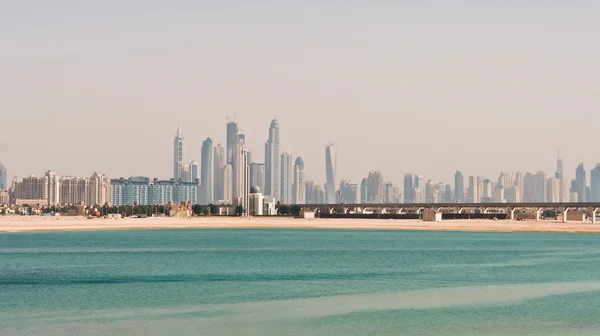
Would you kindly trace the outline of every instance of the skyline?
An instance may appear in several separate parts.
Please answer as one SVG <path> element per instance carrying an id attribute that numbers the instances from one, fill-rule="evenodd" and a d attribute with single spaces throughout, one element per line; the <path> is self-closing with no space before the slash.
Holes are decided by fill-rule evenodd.
<path id="1" fill-rule="evenodd" d="M 170 139 L 174 126 L 180 120 L 186 133 L 185 162 L 199 161 L 201 142 L 209 136 L 216 143 L 227 144 L 221 131 L 225 117 L 235 109 L 256 161 L 261 161 L 267 121 L 276 118 L 282 126 L 281 148 L 305 160 L 306 178 L 324 183 L 322 146 L 330 142 L 338 144 L 338 178 L 357 181 L 370 171 L 378 168 L 390 181 L 400 182 L 407 171 L 438 180 L 451 181 L 454 169 L 483 176 L 495 176 L 501 171 L 553 171 L 557 147 L 565 163 L 565 178 L 573 179 L 574 168 L 581 162 L 592 168 L 597 162 L 593 148 L 599 116 L 600 49 L 589 34 L 600 29 L 599 4 L 593 1 L 557 4 L 473 3 L 455 0 L 452 4 L 378 3 L 369 5 L 296 2 L 291 6 L 270 2 L 250 5 L 204 4 L 182 1 L 176 7 L 164 2 L 152 2 L 141 11 L 133 1 L 93 6 L 62 0 L 61 5 L 41 3 L 31 6 L 21 2 L 6 4 L 0 14 L 0 27 L 6 42 L 0 45 L 0 70 L 11 79 L 0 83 L 0 110 L 4 116 L 0 139 L 0 160 L 8 167 L 9 180 L 52 169 L 66 175 L 84 176 L 94 169 L 111 176 L 131 175 L 172 176 Z"/>

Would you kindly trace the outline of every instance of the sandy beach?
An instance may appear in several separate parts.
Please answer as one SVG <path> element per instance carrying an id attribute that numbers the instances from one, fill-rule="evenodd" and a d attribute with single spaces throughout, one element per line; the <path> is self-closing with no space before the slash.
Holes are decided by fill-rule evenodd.
<path id="1" fill-rule="evenodd" d="M 88 219 L 81 217 L 44 217 L 6 216 L 0 218 L 0 232 L 68 231 L 89 230 L 159 229 L 222 228 L 299 228 L 345 229 L 412 230 L 474 231 L 486 232 L 560 232 L 583 233 L 600 233 L 600 224 L 575 222 L 565 223 L 553 221 L 504 221 L 482 220 L 448 220 L 440 222 L 425 222 L 418 220 L 383 220 L 361 219 L 316 219 L 312 220 L 288 218 L 258 217 L 248 218 L 226 217 L 204 217 L 184 219 L 178 218 L 131 218 L 114 220 L 108 219 Z"/>

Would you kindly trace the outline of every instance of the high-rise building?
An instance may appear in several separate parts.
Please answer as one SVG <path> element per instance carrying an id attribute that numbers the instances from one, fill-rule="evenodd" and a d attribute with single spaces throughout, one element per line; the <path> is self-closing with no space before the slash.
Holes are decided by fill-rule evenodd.
<path id="1" fill-rule="evenodd" d="M 588 200 L 588 201 L 593 202 L 600 202 L 600 163 L 599 163 L 591 170 L 590 175 L 590 182 L 591 186 L 590 191 L 590 196 Z"/>
<path id="2" fill-rule="evenodd" d="M 405 174 L 403 188 L 404 186 L 404 203 L 409 204 L 415 202 L 412 198 L 413 190 L 413 184 L 414 180 L 412 174 Z"/>
<path id="3" fill-rule="evenodd" d="M 295 161 L 294 165 L 293 182 L 293 197 L 292 202 L 295 204 L 306 204 L 306 192 L 305 188 L 306 184 L 305 177 L 304 162 L 302 158 L 298 157 Z"/>
<path id="4" fill-rule="evenodd" d="M 546 196 L 545 201 L 548 202 L 555 203 L 560 202 L 560 181 L 557 177 L 552 177 L 547 179 L 546 186 Z"/>
<path id="5" fill-rule="evenodd" d="M 267 142 L 265 144 L 265 187 L 264 194 L 273 197 L 277 200 L 280 196 L 280 174 L 281 170 L 280 165 L 280 126 L 278 121 L 275 119 L 270 122 L 269 135 Z"/>
<path id="6" fill-rule="evenodd" d="M 293 192 L 292 161 L 292 155 L 286 151 L 281 154 L 281 181 L 280 185 L 281 191 L 279 199 L 281 203 L 286 204 L 291 204 L 293 196 Z"/>
<path id="7" fill-rule="evenodd" d="M 332 204 L 336 202 L 336 188 L 337 184 L 336 180 L 337 164 L 337 152 L 336 148 L 334 144 L 331 143 L 326 146 L 325 154 L 326 176 L 326 186 L 325 184 L 326 192 L 326 198 L 329 204 Z"/>
<path id="8" fill-rule="evenodd" d="M 492 195 L 493 187 L 491 180 L 487 179 L 484 179 L 483 181 L 482 192 L 482 198 L 484 198 L 488 200 L 492 199 Z"/>
<path id="9" fill-rule="evenodd" d="M 578 202 L 586 202 L 587 200 L 586 196 L 587 190 L 586 192 L 587 185 L 586 172 L 583 163 L 580 163 L 576 169 L 576 176 L 572 190 L 572 192 L 577 193 L 578 197 Z"/>
<path id="10" fill-rule="evenodd" d="M 360 203 L 364 204 L 367 203 L 368 195 L 368 178 L 364 178 L 361 180 L 360 191 Z"/>
<path id="11" fill-rule="evenodd" d="M 213 155 L 213 174 L 214 180 L 213 184 L 214 198 L 215 201 L 220 201 L 224 200 L 224 171 L 226 163 L 226 157 L 225 148 L 221 144 L 217 144 L 214 148 Z"/>
<path id="12" fill-rule="evenodd" d="M 224 166 L 223 173 L 223 196 L 222 201 L 227 204 L 233 204 L 233 197 L 232 193 L 233 189 L 232 182 L 233 176 L 232 178 L 233 173 L 231 164 L 227 164 Z"/>
<path id="13" fill-rule="evenodd" d="M 6 168 L 1 161 L 0 162 L 0 191 L 3 190 L 8 190 L 8 184 L 7 179 L 8 181 L 7 170 Z"/>
<path id="14" fill-rule="evenodd" d="M 534 202 L 547 202 L 546 197 L 547 194 L 546 189 L 547 181 L 546 174 L 542 171 L 538 171 L 535 175 L 535 195 Z M 558 193 L 559 189 L 557 184 L 556 190 L 557 196 L 558 198 Z"/>
<path id="15" fill-rule="evenodd" d="M 557 161 L 556 164 L 557 166 L 555 174 L 555 178 L 559 180 L 562 180 L 563 178 L 563 162 L 561 158 L 560 157 L 560 151 L 558 151 Z"/>
<path id="16" fill-rule="evenodd" d="M 513 185 L 513 180 L 511 174 L 505 172 L 501 172 L 498 179 L 498 184 L 502 186 L 506 189 L 512 187 Z"/>
<path id="17" fill-rule="evenodd" d="M 492 193 L 492 201 L 495 203 L 501 203 L 505 202 L 505 198 L 504 193 L 505 189 L 502 184 L 499 183 L 494 186 L 494 189 Z"/>
<path id="18" fill-rule="evenodd" d="M 201 153 L 200 188 L 200 192 L 199 203 L 205 205 L 212 204 L 214 201 L 215 192 L 214 191 L 214 183 L 215 179 L 214 172 L 215 165 L 214 163 L 213 142 L 210 137 L 202 142 Z"/>
<path id="19" fill-rule="evenodd" d="M 233 186 L 233 191 L 232 193 L 234 200 L 239 200 L 238 204 L 246 208 L 249 194 L 249 166 L 247 160 L 247 151 L 245 143 L 245 136 L 241 133 L 238 138 L 238 143 L 236 146 L 236 151 L 234 155 L 234 163 L 232 168 L 233 176 L 232 182 Z"/>
<path id="20" fill-rule="evenodd" d="M 190 166 L 188 165 L 184 165 L 183 170 L 182 177 L 182 181 L 185 182 L 191 182 L 191 173 Z"/>
<path id="21" fill-rule="evenodd" d="M 388 204 L 394 203 L 394 186 L 392 182 L 388 182 L 384 184 L 383 191 L 383 203 L 390 203 Z"/>
<path id="22" fill-rule="evenodd" d="M 189 165 L 190 175 L 190 182 L 195 182 L 196 180 L 200 180 L 200 166 L 196 161 L 192 161 Z"/>
<path id="23" fill-rule="evenodd" d="M 560 179 L 560 189 L 559 194 L 560 202 L 570 202 L 570 197 L 571 193 L 570 186 L 570 181 L 566 179 L 562 179 L 561 181 Z"/>
<path id="24" fill-rule="evenodd" d="M 518 172 L 514 174 L 513 185 L 515 188 L 514 198 L 515 198 L 513 202 L 522 202 L 524 199 L 524 176 L 522 172 Z"/>
<path id="25" fill-rule="evenodd" d="M 183 154 L 184 140 L 181 129 L 180 125 L 177 130 L 176 134 L 174 138 L 174 150 L 173 173 L 173 177 L 176 182 L 183 179 L 184 164 L 183 162 L 184 158 Z"/>
<path id="26" fill-rule="evenodd" d="M 454 199 L 455 201 L 460 203 L 465 201 L 464 179 L 463 173 L 457 170 L 455 173 Z"/>
<path id="27" fill-rule="evenodd" d="M 360 189 L 357 183 L 350 182 L 343 179 L 340 183 L 340 202 L 346 204 L 357 204 L 360 200 Z"/>
<path id="28" fill-rule="evenodd" d="M 470 203 L 479 203 L 481 202 L 483 187 L 483 180 L 481 177 L 477 176 L 470 176 L 469 179 L 468 196 L 468 200 L 466 200 Z"/>
<path id="29" fill-rule="evenodd" d="M 250 172 L 250 186 L 253 187 L 255 186 L 259 188 L 260 193 L 264 192 L 265 184 L 265 165 L 262 163 L 258 163 L 254 162 L 249 164 Z"/>
<path id="30" fill-rule="evenodd" d="M 395 186 L 394 189 L 394 202 L 395 204 L 399 204 L 403 202 L 402 195 L 402 188 L 398 186 Z"/>
<path id="31" fill-rule="evenodd" d="M 369 172 L 368 179 L 367 202 L 369 203 L 384 203 L 384 181 L 382 173 L 378 170 Z"/>

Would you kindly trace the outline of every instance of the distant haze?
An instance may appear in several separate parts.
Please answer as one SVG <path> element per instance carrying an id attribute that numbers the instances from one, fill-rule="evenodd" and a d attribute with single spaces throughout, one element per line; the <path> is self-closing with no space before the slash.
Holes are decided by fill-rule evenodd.
<path id="1" fill-rule="evenodd" d="M 325 146 L 331 141 L 338 146 L 337 178 L 358 181 L 374 169 L 381 169 L 385 179 L 401 184 L 404 172 L 453 183 L 454 170 L 495 178 L 500 171 L 554 171 L 557 148 L 565 162 L 565 177 L 572 178 L 579 161 L 589 169 L 600 160 L 598 126 L 600 122 L 600 1 L 509 2 L 501 1 L 439 1 L 434 4 L 417 1 L 197 1 L 84 1 L 66 0 L 44 1 L 5 1 L 0 8 L 0 158 L 11 176 L 40 175 L 49 168 L 61 175 L 89 176 L 95 171 L 115 177 L 137 175 L 165 178 L 172 177 L 173 137 L 180 121 L 185 139 L 185 161 L 200 160 L 201 141 L 211 136 L 215 143 L 225 143 L 226 119 L 234 110 L 256 161 L 262 161 L 270 122 L 275 117 L 281 124 L 281 148 L 304 158 L 307 178 L 325 182 Z"/>

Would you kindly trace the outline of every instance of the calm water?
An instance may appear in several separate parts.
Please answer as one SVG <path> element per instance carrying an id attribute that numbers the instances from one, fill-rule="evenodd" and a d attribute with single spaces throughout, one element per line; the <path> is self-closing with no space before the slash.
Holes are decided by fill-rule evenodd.
<path id="1" fill-rule="evenodd" d="M 231 230 L 173 230 L 8 234 L 0 235 L 0 335 L 416 335 L 600 335 L 600 235 L 549 234 L 313 230 Z"/>

